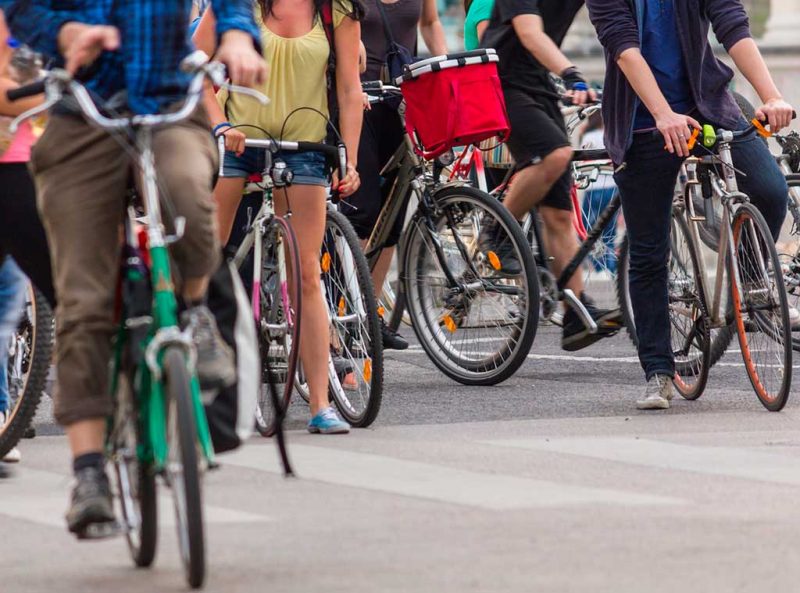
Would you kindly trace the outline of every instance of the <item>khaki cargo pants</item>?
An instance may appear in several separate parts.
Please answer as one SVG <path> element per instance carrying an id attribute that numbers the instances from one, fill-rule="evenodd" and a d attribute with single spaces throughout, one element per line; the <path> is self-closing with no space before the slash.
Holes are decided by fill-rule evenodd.
<path id="1" fill-rule="evenodd" d="M 108 375 L 112 336 L 115 330 L 114 307 L 119 266 L 121 227 L 130 179 L 138 179 L 138 172 L 131 170 L 134 160 L 116 138 L 88 125 L 81 117 L 53 116 L 33 151 L 31 165 L 36 182 L 39 208 L 49 239 L 58 304 L 56 314 L 56 348 L 57 382 L 55 397 L 55 417 L 62 425 L 104 417 L 111 412 Z M 215 208 L 212 196 L 212 179 L 218 165 L 218 154 L 203 111 L 199 110 L 190 121 L 156 131 L 153 137 L 153 147 L 162 200 L 164 219 L 170 211 L 186 218 L 185 236 L 172 247 L 171 252 L 182 278 L 198 278 L 211 273 L 219 263 Z"/>

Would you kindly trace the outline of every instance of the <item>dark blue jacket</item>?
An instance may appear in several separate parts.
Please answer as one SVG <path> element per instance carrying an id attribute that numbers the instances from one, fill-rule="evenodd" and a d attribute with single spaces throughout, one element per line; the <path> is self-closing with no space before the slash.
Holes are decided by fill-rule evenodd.
<path id="1" fill-rule="evenodd" d="M 710 122 L 733 129 L 739 119 L 740 111 L 727 88 L 733 76 L 732 70 L 715 57 L 708 40 L 709 26 L 713 29 L 718 41 L 728 50 L 739 41 L 750 36 L 748 16 L 740 0 L 675 0 L 676 22 L 693 98 L 700 115 L 701 123 Z M 639 98 L 616 63 L 621 53 L 627 49 L 640 47 L 639 5 L 648 0 L 586 0 L 590 16 L 606 55 L 606 72 L 603 101 L 603 113 L 605 124 L 605 144 L 615 164 L 622 163 L 632 138 L 634 116 Z"/>

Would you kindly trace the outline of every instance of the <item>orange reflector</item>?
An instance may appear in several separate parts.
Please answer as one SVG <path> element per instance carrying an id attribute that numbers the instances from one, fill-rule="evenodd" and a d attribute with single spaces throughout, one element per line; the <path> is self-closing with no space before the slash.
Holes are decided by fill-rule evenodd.
<path id="1" fill-rule="evenodd" d="M 494 269 L 494 270 L 499 271 L 502 267 L 500 260 L 496 253 L 494 251 L 490 251 L 487 253 L 487 257 L 490 264 Z"/>
<path id="2" fill-rule="evenodd" d="M 371 363 L 371 359 L 365 359 L 363 365 L 363 375 L 365 382 L 369 383 L 371 380 L 372 367 Z"/>
<path id="3" fill-rule="evenodd" d="M 765 138 L 768 138 L 772 136 L 772 133 L 764 127 L 764 126 L 758 119 L 754 118 L 751 121 L 751 122 L 755 128 L 758 134 Z"/>
<path id="4" fill-rule="evenodd" d="M 692 132 L 688 142 L 687 147 L 690 151 L 695 147 L 700 131 L 699 129 L 695 128 Z"/>
<path id="5" fill-rule="evenodd" d="M 456 325 L 451 315 L 448 314 L 443 317 L 442 321 L 447 330 L 453 333 L 457 330 Z"/>
<path id="6" fill-rule="evenodd" d="M 338 312 L 339 316 L 344 316 L 346 310 L 344 297 L 342 296 L 339 301 L 338 306 Z"/>
<path id="7" fill-rule="evenodd" d="M 383 318 L 385 313 L 385 309 L 383 306 L 379 306 L 377 310 L 378 315 L 382 318 Z"/>
<path id="8" fill-rule="evenodd" d="M 329 253 L 325 252 L 322 257 L 321 264 L 321 268 L 323 273 L 327 273 L 330 269 L 331 261 L 331 257 Z"/>

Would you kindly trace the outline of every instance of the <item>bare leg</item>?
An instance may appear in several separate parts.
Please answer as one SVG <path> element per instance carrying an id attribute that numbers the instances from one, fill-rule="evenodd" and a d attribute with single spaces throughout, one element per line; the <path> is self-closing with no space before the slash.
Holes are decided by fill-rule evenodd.
<path id="1" fill-rule="evenodd" d="M 574 231 L 571 211 L 542 206 L 539 210 L 546 228 L 545 242 L 548 252 L 553 258 L 553 270 L 557 278 L 569 263 L 579 249 L 579 245 L 576 232 Z M 574 292 L 576 296 L 580 297 L 583 291 L 583 276 L 576 272 L 565 286 Z"/>
<path id="2" fill-rule="evenodd" d="M 237 210 L 241 200 L 245 182 L 245 178 L 220 178 L 214 190 L 214 198 L 217 204 L 218 227 L 220 242 L 223 246 L 228 242 Z"/>
<path id="3" fill-rule="evenodd" d="M 106 418 L 101 418 L 97 419 L 89 419 L 76 422 L 66 427 L 66 431 L 73 459 L 88 453 L 94 453 L 103 451 L 105 438 L 106 424 Z"/>
<path id="4" fill-rule="evenodd" d="M 572 148 L 564 147 L 555 150 L 549 154 L 539 163 L 525 168 L 516 175 L 504 201 L 506 207 L 517 220 L 522 220 L 527 213 L 547 195 L 553 185 L 564 173 L 569 165 L 572 154 Z"/>
<path id="5" fill-rule="evenodd" d="M 387 247 L 382 250 L 372 271 L 372 277 L 377 297 L 380 296 L 394 256 L 396 251 L 396 246 Z"/>
<path id="6" fill-rule="evenodd" d="M 320 253 L 325 230 L 326 214 L 325 189 L 318 186 L 296 185 L 287 190 L 279 190 L 274 193 L 276 210 L 280 214 L 287 212 L 286 202 L 287 192 L 293 214 L 291 223 L 298 240 L 301 264 L 302 292 L 302 317 L 300 343 L 300 354 L 310 393 L 310 408 L 312 416 L 330 405 L 328 395 L 328 362 L 330 342 L 330 327 L 327 308 L 322 298 L 320 275 Z"/>

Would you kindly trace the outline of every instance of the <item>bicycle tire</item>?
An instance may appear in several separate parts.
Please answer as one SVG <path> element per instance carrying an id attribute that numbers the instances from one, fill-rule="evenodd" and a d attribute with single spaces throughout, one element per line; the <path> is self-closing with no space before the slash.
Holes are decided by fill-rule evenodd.
<path id="1" fill-rule="evenodd" d="M 45 298 L 33 285 L 29 283 L 27 302 L 31 309 L 30 315 L 27 308 L 18 326 L 17 335 L 21 332 L 30 332 L 22 337 L 29 354 L 23 361 L 22 386 L 13 387 L 14 380 L 9 381 L 9 391 L 19 388 L 16 395 L 9 393 L 12 404 L 7 414 L 6 422 L 0 429 L 0 458 L 4 457 L 23 437 L 28 430 L 34 418 L 44 391 L 51 362 L 54 338 L 53 333 L 53 314 Z M 14 378 L 14 372 L 9 368 L 8 378 Z M 12 361 L 10 357 L 7 363 L 10 367 Z"/>
<path id="2" fill-rule="evenodd" d="M 205 544 L 196 423 L 193 406 L 190 379 L 183 349 L 169 346 L 164 354 L 163 361 L 164 380 L 168 413 L 167 417 L 169 458 L 165 467 L 174 501 L 179 544 L 187 581 L 192 589 L 201 588 L 205 578 Z"/>
<path id="3" fill-rule="evenodd" d="M 278 349 L 283 349 L 281 356 L 285 356 L 285 370 L 277 375 L 270 362 L 272 339 L 262 327 L 258 328 L 258 335 L 262 364 L 262 386 L 256 418 L 256 429 L 263 437 L 271 437 L 276 433 L 278 417 L 282 418 L 287 412 L 295 385 L 294 379 L 289 379 L 297 376 L 298 370 L 302 301 L 299 251 L 295 234 L 290 224 L 282 217 L 274 216 L 265 230 L 262 259 L 262 267 L 271 255 L 267 252 L 272 247 L 273 237 L 276 233 L 280 238 L 273 239 L 276 246 L 279 240 L 283 247 L 284 258 L 290 270 L 294 270 L 292 281 L 287 281 L 285 292 L 280 283 L 262 273 L 260 305 L 262 322 L 270 312 L 271 303 L 279 303 L 278 308 L 284 316 L 288 329 L 281 338 L 282 344 L 278 344 Z M 278 393 L 278 403 L 282 408 L 276 411 L 269 392 L 269 382 L 282 385 L 282 393 Z M 287 305 L 291 313 L 287 318 L 285 313 Z"/>
<path id="4" fill-rule="evenodd" d="M 620 248 L 617 278 L 617 293 L 626 333 L 634 346 L 638 351 L 638 342 L 628 288 L 629 278 L 629 239 L 626 233 Z M 734 326 L 730 324 L 720 328 L 715 328 L 710 331 L 710 345 L 709 370 L 715 366 L 724 355 L 736 333 Z"/>
<path id="5" fill-rule="evenodd" d="M 670 282 L 670 319 L 673 353 L 676 346 L 675 342 L 676 332 L 684 338 L 683 346 L 688 347 L 685 341 L 687 337 L 678 324 L 685 315 L 686 305 L 689 304 L 692 324 L 688 338 L 699 352 L 691 360 L 675 356 L 675 375 L 673 383 L 679 394 L 687 400 L 695 400 L 701 396 L 706 386 L 710 369 L 711 342 L 706 297 L 700 272 L 698 250 L 690 234 L 688 225 L 683 215 L 674 211 L 672 218 L 673 229 L 682 235 L 687 252 L 681 254 L 677 237 L 672 237 L 670 270 L 680 266 L 685 272 L 687 263 L 692 263 L 691 278 L 681 279 L 675 277 L 677 272 L 670 272 L 675 279 Z M 689 289 L 686 280 L 690 280 L 694 283 Z M 684 260 L 687 254 L 690 262 L 681 261 L 682 254 Z"/>
<path id="6" fill-rule="evenodd" d="M 136 566 L 142 568 L 151 566 L 155 558 L 158 532 L 157 525 L 157 490 L 155 474 L 152 465 L 142 463 L 138 453 L 140 431 L 129 377 L 124 373 L 120 373 L 117 379 L 117 394 L 115 398 L 116 405 L 129 405 L 120 414 L 116 414 L 116 422 L 112 434 L 120 439 L 113 442 L 114 449 L 112 453 L 117 481 L 123 519 L 127 524 L 126 538 L 130 554 Z M 130 500 L 124 499 L 130 495 Z"/>
<path id="7" fill-rule="evenodd" d="M 322 276 L 330 312 L 332 331 L 337 331 L 339 347 L 333 346 L 341 356 L 350 361 L 353 371 L 356 387 L 363 385 L 366 399 L 359 412 L 342 384 L 330 386 L 331 396 L 343 418 L 354 427 L 366 427 L 372 424 L 378 415 L 381 405 L 384 373 L 382 336 L 377 302 L 368 263 L 360 246 L 360 240 L 348 219 L 340 212 L 328 210 L 326 224 L 326 239 L 323 243 L 323 260 L 329 260 L 328 272 L 324 268 Z M 344 282 L 335 283 L 334 275 L 329 272 L 343 262 L 337 253 L 330 254 L 330 247 L 336 249 L 335 236 L 331 233 L 339 233 L 343 239 L 355 265 L 355 277 L 364 311 L 366 336 L 361 336 L 361 329 L 353 330 L 351 324 L 337 322 L 339 309 L 344 308 L 348 313 L 357 308 L 357 300 L 351 295 L 341 295 Z M 361 395 L 361 389 L 353 390 Z M 332 245 L 329 237 L 335 240 Z"/>
<path id="8" fill-rule="evenodd" d="M 422 306 L 422 300 L 430 301 L 436 298 L 432 288 L 428 294 L 418 291 L 417 281 L 422 286 L 422 279 L 431 279 L 429 270 L 425 269 L 424 254 L 420 252 L 426 241 L 416 217 L 403 241 L 402 272 L 406 302 L 414 330 L 422 347 L 435 366 L 452 379 L 463 384 L 481 386 L 498 384 L 513 375 L 525 361 L 537 332 L 539 311 L 539 290 L 536 266 L 522 229 L 501 203 L 485 192 L 466 186 L 450 186 L 436 192 L 432 197 L 436 206 L 432 222 L 436 228 L 437 240 L 441 241 L 444 234 L 436 225 L 458 204 L 466 217 L 474 209 L 481 209 L 480 219 L 487 214 L 491 215 L 510 241 L 521 264 L 521 272 L 517 277 L 524 297 L 519 318 L 504 322 L 513 330 L 512 336 L 491 353 L 475 352 L 476 359 L 464 359 L 463 350 L 456 352 L 441 327 L 442 323 L 452 328 L 453 320 L 447 312 L 443 317 L 435 309 L 446 310 L 434 303 L 431 309 Z M 463 232 L 449 228 L 457 252 L 456 261 L 465 268 L 461 273 L 471 273 L 458 247 L 459 241 L 463 244 Z M 472 296 L 461 301 L 461 307 L 467 312 L 461 321 L 467 320 L 475 309 Z M 476 343 L 484 343 L 487 339 L 466 337 Z M 448 266 L 453 277 L 458 277 L 459 271 Z M 447 330 L 455 337 L 458 328 Z M 473 235 L 472 240 L 477 243 L 478 237 Z"/>
<path id="9" fill-rule="evenodd" d="M 733 218 L 732 227 L 734 248 L 744 253 L 746 247 L 739 248 L 739 240 L 742 236 L 742 227 L 748 220 L 752 224 L 750 228 L 761 246 L 761 256 L 772 269 L 772 277 L 781 279 L 776 282 L 776 289 L 766 302 L 768 307 L 779 315 L 780 327 L 768 326 L 768 315 L 762 311 L 762 302 L 752 297 L 750 302 L 742 302 L 737 278 L 752 278 L 756 274 L 750 274 L 746 268 L 740 265 L 740 258 L 728 257 L 728 266 L 735 324 L 745 366 L 749 378 L 759 400 L 769 411 L 779 411 L 786 405 L 790 393 L 792 370 L 792 339 L 787 298 L 783 281 L 782 268 L 772 236 L 765 220 L 756 207 L 748 202 L 740 205 Z M 782 358 L 777 389 L 770 389 L 765 384 L 764 377 L 767 372 L 760 372 L 758 363 L 753 360 L 759 349 L 751 349 L 749 336 L 755 336 L 761 333 L 766 334 L 768 339 L 781 345 Z M 743 315 L 744 305 L 748 307 L 746 321 Z M 775 365 L 766 364 L 760 368 L 766 370 Z M 734 272 L 734 267 L 738 263 L 738 276 Z M 743 291 L 748 281 L 743 280 Z M 777 302 L 772 302 L 777 295 Z M 767 275 L 768 279 L 770 275 L 769 269 Z M 757 292 L 751 288 L 750 292 Z M 752 326 L 756 326 L 755 332 Z"/>

